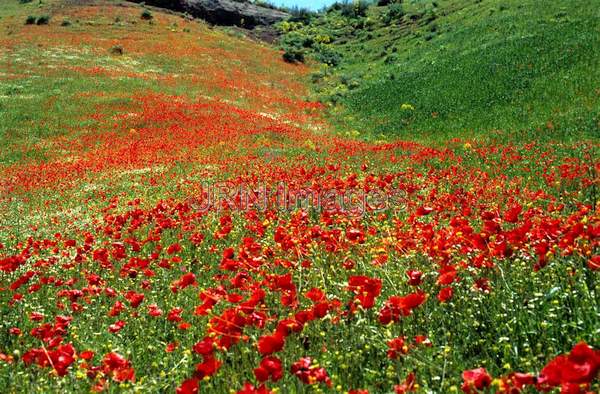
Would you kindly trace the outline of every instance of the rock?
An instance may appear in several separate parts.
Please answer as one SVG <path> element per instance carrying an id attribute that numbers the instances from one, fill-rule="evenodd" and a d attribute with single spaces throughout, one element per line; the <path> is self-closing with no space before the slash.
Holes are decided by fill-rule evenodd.
<path id="1" fill-rule="evenodd" d="M 188 13 L 206 20 L 211 23 L 222 25 L 232 25 L 250 28 L 260 25 L 270 25 L 282 21 L 291 15 L 281 11 L 256 5 L 251 3 L 232 0 L 182 0 Z"/>
<path id="2" fill-rule="evenodd" d="M 149 5 L 171 9 L 180 12 L 185 12 L 194 17 L 201 18 L 210 23 L 218 25 L 237 26 L 251 29 L 257 26 L 268 26 L 286 19 L 290 16 L 288 13 L 278 10 L 254 4 L 246 1 L 237 0 L 146 0 L 145 3 Z M 143 2 L 138 0 L 133 0 L 136 2 Z"/>

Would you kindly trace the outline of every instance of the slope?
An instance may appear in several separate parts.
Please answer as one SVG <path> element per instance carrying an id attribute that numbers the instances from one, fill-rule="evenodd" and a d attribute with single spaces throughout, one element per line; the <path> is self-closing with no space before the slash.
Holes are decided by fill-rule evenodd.
<path id="1" fill-rule="evenodd" d="M 283 43 L 285 48 L 305 51 L 336 67 L 324 67 L 312 77 L 320 98 L 335 105 L 332 117 L 353 128 L 383 137 L 392 135 L 416 138 L 442 138 L 457 134 L 493 136 L 500 130 L 527 139 L 552 138 L 575 139 L 599 136 L 600 38 L 599 8 L 594 2 L 578 1 L 442 0 L 394 2 L 385 6 L 372 6 L 367 9 L 338 5 L 315 17 L 308 23 L 285 23 L 282 27 L 287 33 Z"/>

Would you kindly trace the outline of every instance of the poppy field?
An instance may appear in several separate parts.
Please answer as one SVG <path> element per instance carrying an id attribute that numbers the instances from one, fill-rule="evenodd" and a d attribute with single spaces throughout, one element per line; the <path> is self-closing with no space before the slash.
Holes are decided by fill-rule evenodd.
<path id="1" fill-rule="evenodd" d="M 554 138 L 551 124 L 540 138 L 523 140 L 509 130 L 439 139 L 365 138 L 357 133 L 340 132 L 329 122 L 325 106 L 307 99 L 310 65 L 284 63 L 277 50 L 228 30 L 154 10 L 151 19 L 140 17 L 142 6 L 108 1 L 44 1 L 44 5 L 9 0 L 0 17 L 0 388 L 9 393 L 90 392 L 265 393 L 597 393 L 600 389 L 600 217 L 598 213 L 598 139 Z M 48 24 L 24 24 L 28 15 L 50 15 Z"/>

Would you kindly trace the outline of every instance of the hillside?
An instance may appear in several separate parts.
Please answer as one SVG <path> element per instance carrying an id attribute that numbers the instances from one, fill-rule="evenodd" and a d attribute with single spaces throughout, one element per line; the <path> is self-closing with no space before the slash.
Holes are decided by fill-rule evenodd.
<path id="1" fill-rule="evenodd" d="M 489 393 L 594 393 L 600 391 L 600 215 L 598 209 L 599 144 L 594 129 L 578 125 L 594 121 L 596 69 L 582 70 L 596 55 L 590 9 L 568 11 L 551 29 L 490 44 L 496 18 L 514 26 L 525 26 L 511 3 L 492 14 L 465 0 L 439 1 L 437 34 L 428 41 L 418 35 L 431 31 L 431 3 L 406 3 L 407 13 L 430 8 L 409 26 L 404 18 L 396 25 L 378 19 L 388 8 L 335 10 L 293 30 L 300 34 L 314 28 L 312 45 L 301 45 L 309 61 L 290 63 L 299 48 L 286 52 L 247 36 L 247 29 L 215 26 L 181 13 L 133 2 L 105 0 L 2 0 L 0 18 L 0 392 L 23 393 L 330 394 Z M 315 55 L 340 60 L 325 73 L 309 56 L 316 40 L 324 45 Z M 336 100 L 335 107 L 311 99 L 317 89 Z M 534 68 L 510 68 L 524 59 L 544 68 L 542 74 Z M 360 43 L 370 33 L 349 23 L 366 24 L 370 17 L 373 37 Z M 538 52 L 549 47 L 570 48 L 577 58 L 558 51 Z M 454 57 L 437 56 L 438 39 Z M 392 44 L 399 49 L 383 55 L 379 49 Z M 467 70 L 465 86 L 455 70 Z M 532 43 L 516 50 L 509 42 Z M 397 80 L 382 78 L 394 69 Z M 488 131 L 504 122 L 506 130 Z M 483 73 L 496 63 L 495 73 Z"/>
<path id="2" fill-rule="evenodd" d="M 367 9 L 338 5 L 304 23 L 285 22 L 279 27 L 287 33 L 283 40 L 283 47 L 293 51 L 302 51 L 320 61 L 336 65 L 332 67 L 322 66 L 320 71 L 313 74 L 314 87 L 320 99 L 333 104 L 332 117 L 348 128 L 374 133 L 381 137 L 397 136 L 414 138 L 459 135 L 493 135 L 496 130 L 519 134 L 520 138 L 536 139 L 549 137 L 572 139 L 600 136 L 600 10 L 594 2 L 582 1 L 541 3 L 536 0 L 441 0 L 392 2 L 385 6 L 372 6 Z"/>

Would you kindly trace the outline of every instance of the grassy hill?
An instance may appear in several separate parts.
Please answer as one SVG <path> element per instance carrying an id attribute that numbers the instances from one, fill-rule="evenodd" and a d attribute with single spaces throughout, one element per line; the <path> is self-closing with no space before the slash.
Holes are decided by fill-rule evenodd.
<path id="1" fill-rule="evenodd" d="M 285 33 L 282 43 L 288 50 L 301 51 L 335 67 L 323 66 L 313 77 L 315 90 L 321 99 L 334 104 L 332 116 L 346 126 L 378 134 L 411 137 L 462 135 L 489 135 L 496 129 L 534 138 L 543 138 L 549 134 L 563 138 L 598 137 L 600 133 L 600 10 L 594 2 L 578 1 L 445 0 L 429 1 L 412 0 L 383 6 L 359 7 L 355 4 L 335 5 L 307 22 L 285 23 L 280 27 Z"/>

